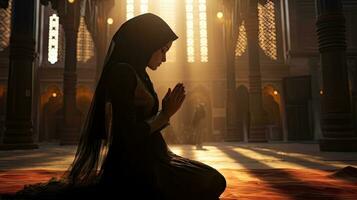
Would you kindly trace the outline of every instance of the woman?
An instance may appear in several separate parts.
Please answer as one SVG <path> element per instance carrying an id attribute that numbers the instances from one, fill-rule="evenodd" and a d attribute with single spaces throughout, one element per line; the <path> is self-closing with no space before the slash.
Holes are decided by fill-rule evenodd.
<path id="1" fill-rule="evenodd" d="M 224 177 L 216 170 L 202 163 L 183 158 L 172 153 L 168 148 L 159 131 L 169 124 L 170 117 L 174 115 L 181 106 L 185 98 L 185 90 L 182 83 L 177 84 L 173 90 L 169 89 L 162 101 L 162 110 L 158 111 L 159 103 L 154 88 L 146 71 L 146 66 L 155 71 L 166 58 L 166 53 L 178 37 L 162 19 L 155 15 L 147 13 L 133 18 L 124 23 L 113 37 L 107 56 L 104 68 L 97 86 L 87 119 L 82 130 L 82 135 L 74 161 L 65 177 L 71 187 L 65 190 L 61 195 L 97 197 L 111 196 L 128 197 L 124 199 L 163 199 L 167 200 L 200 199 L 204 200 L 219 199 L 220 194 L 224 191 L 226 184 Z M 112 119 L 110 128 L 106 128 L 105 112 L 107 103 L 111 103 Z"/>

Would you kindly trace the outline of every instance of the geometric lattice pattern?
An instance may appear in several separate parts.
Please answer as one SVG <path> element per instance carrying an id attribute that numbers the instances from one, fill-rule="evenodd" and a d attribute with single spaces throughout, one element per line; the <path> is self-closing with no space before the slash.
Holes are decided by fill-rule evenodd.
<path id="1" fill-rule="evenodd" d="M 185 8 L 186 10 L 186 40 L 187 58 L 187 62 L 192 63 L 198 60 L 203 63 L 208 62 L 208 51 L 207 16 L 207 6 L 206 0 L 186 0 Z M 198 57 L 199 59 L 195 58 Z M 200 52 L 198 53 L 195 52 Z"/>
<path id="2" fill-rule="evenodd" d="M 259 44 L 262 49 L 267 56 L 274 60 L 278 59 L 277 58 L 277 43 L 276 34 L 275 13 L 275 6 L 273 0 L 267 0 L 267 3 L 264 5 L 258 4 L 259 28 Z"/>
<path id="3" fill-rule="evenodd" d="M 48 45 L 48 61 L 52 64 L 56 63 L 58 60 L 58 47 L 59 39 L 58 41 L 59 33 L 59 18 L 54 12 L 49 18 L 49 34 Z"/>
<path id="4" fill-rule="evenodd" d="M 185 11 L 186 9 L 186 39 L 187 57 L 187 62 L 192 63 L 195 61 L 195 43 L 194 24 L 194 7 L 193 0 L 186 0 Z"/>
<path id="5" fill-rule="evenodd" d="M 86 62 L 94 56 L 94 43 L 90 33 L 89 32 L 85 23 L 84 18 L 85 17 L 81 17 L 79 27 L 77 39 L 77 61 L 80 62 Z"/>
<path id="6" fill-rule="evenodd" d="M 199 6 L 198 4 L 199 10 L 199 24 L 200 44 L 200 61 L 203 62 L 208 62 L 208 44 L 207 27 L 207 23 L 206 4 L 206 0 L 199 0 Z"/>
<path id="7" fill-rule="evenodd" d="M 259 46 L 267 56 L 274 60 L 278 59 L 277 58 L 277 39 L 276 34 L 275 11 L 275 5 L 273 0 L 267 0 L 265 5 L 258 4 L 258 13 L 259 29 L 258 33 L 259 41 Z M 245 51 L 247 47 L 247 43 L 246 30 L 244 24 L 244 20 L 239 28 L 239 33 L 236 46 L 235 53 L 236 56 L 242 56 Z"/>
<path id="8" fill-rule="evenodd" d="M 4 9 L 0 9 L 0 51 L 2 51 L 7 47 L 8 47 L 10 41 L 11 27 L 11 18 L 12 4 L 12 0 L 10 0 L 8 8 L 6 10 Z"/>
<path id="9" fill-rule="evenodd" d="M 247 38 L 245 26 L 243 21 L 239 28 L 238 38 L 235 50 L 235 55 L 238 56 L 242 56 L 245 51 L 247 47 Z"/>

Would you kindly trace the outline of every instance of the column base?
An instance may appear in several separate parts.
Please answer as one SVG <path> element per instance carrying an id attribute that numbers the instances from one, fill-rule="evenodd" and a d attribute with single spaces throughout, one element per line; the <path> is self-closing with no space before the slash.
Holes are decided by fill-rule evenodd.
<path id="1" fill-rule="evenodd" d="M 320 151 L 333 152 L 357 152 L 357 137 L 353 137 L 355 138 L 326 138 L 319 140 Z"/>
<path id="2" fill-rule="evenodd" d="M 18 143 L 20 144 L 0 144 L 0 150 L 22 150 L 33 149 L 37 149 L 40 147 L 36 144 L 29 144 L 23 143 L 25 144 Z"/>
<path id="3" fill-rule="evenodd" d="M 266 133 L 266 127 L 264 126 L 253 126 L 251 127 L 250 128 L 250 129 L 248 137 L 248 142 L 267 142 Z"/>

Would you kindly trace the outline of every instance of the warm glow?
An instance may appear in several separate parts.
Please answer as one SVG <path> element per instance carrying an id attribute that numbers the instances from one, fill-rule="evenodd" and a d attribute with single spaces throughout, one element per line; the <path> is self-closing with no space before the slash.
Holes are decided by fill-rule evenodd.
<path id="1" fill-rule="evenodd" d="M 112 18 L 108 18 L 107 20 L 107 24 L 111 25 L 112 23 L 113 25 L 113 19 Z"/>
<path id="2" fill-rule="evenodd" d="M 159 13 L 156 13 L 160 16 L 167 22 L 172 29 L 176 32 L 176 21 L 177 17 L 176 10 L 176 0 L 160 0 Z M 173 43 L 170 49 L 167 53 L 166 56 L 167 62 L 175 62 L 176 60 L 176 42 L 173 42 Z"/>
<path id="3" fill-rule="evenodd" d="M 194 8 L 193 4 L 193 0 L 186 0 L 186 34 L 187 42 L 186 40 L 187 50 L 187 60 L 190 64 L 191 63 L 195 61 L 195 50 L 194 39 L 195 41 L 194 32 L 194 14 L 193 12 Z"/>
<path id="4" fill-rule="evenodd" d="M 57 93 L 53 92 L 52 95 L 52 97 L 57 97 Z"/>
<path id="5" fill-rule="evenodd" d="M 134 17 L 134 0 L 127 0 L 126 3 L 126 19 L 128 20 Z"/>
<path id="6" fill-rule="evenodd" d="M 74 0 L 68 0 L 69 3 L 74 3 L 76 1 Z"/>
<path id="7" fill-rule="evenodd" d="M 323 95 L 324 94 L 323 90 L 320 90 L 320 95 Z"/>
<path id="8" fill-rule="evenodd" d="M 278 95 L 278 91 L 276 90 L 274 90 L 273 94 L 277 96 Z"/>
<path id="9" fill-rule="evenodd" d="M 223 17 L 223 13 L 221 12 L 217 12 L 217 17 L 218 19 L 222 19 Z"/>
<path id="10" fill-rule="evenodd" d="M 199 24 L 200 42 L 200 57 L 201 62 L 208 62 L 208 46 L 207 27 L 207 23 L 206 4 L 206 0 L 199 0 Z"/>
<path id="11" fill-rule="evenodd" d="M 148 4 L 148 0 L 141 0 L 140 9 L 141 14 L 147 13 L 148 11 L 148 6 L 149 8 Z"/>
<path id="12" fill-rule="evenodd" d="M 86 62 L 92 58 L 94 57 L 94 43 L 90 33 L 89 32 L 85 23 L 84 18 L 85 17 L 81 17 L 77 37 L 77 61 L 80 62 Z"/>
<path id="13" fill-rule="evenodd" d="M 258 4 L 259 27 L 259 44 L 260 46 L 263 50 L 265 54 L 266 55 L 272 59 L 275 60 L 277 59 L 277 45 L 276 34 L 275 13 L 275 6 L 273 1 L 272 0 L 268 0 L 264 5 L 260 4 Z"/>

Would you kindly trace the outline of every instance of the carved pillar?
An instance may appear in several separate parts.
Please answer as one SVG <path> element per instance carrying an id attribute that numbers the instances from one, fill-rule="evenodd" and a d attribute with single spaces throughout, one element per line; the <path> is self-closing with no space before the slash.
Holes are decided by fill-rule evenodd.
<path id="1" fill-rule="evenodd" d="M 348 85 L 346 56 L 345 19 L 342 12 L 342 5 L 340 0 L 316 0 L 318 10 L 317 23 L 316 22 L 322 71 L 323 83 L 322 112 L 321 126 L 323 135 L 324 138 L 320 140 L 320 151 L 357 151 L 357 138 L 354 136 L 350 97 Z"/>
<path id="2" fill-rule="evenodd" d="M 60 144 L 63 145 L 71 144 L 75 144 L 79 141 L 80 123 L 80 112 L 77 108 L 76 103 L 76 93 L 77 75 L 76 71 L 77 57 L 77 34 L 79 25 L 80 15 L 80 2 L 76 0 L 73 4 L 65 3 L 65 7 L 60 14 L 60 15 L 63 20 L 62 24 L 64 28 L 65 36 L 65 64 L 64 68 L 63 91 L 64 95 L 63 96 L 63 125 L 61 129 Z"/>
<path id="3" fill-rule="evenodd" d="M 38 147 L 33 140 L 32 102 L 33 94 L 33 72 L 35 53 L 35 13 L 36 5 L 39 1 L 17 0 L 13 0 L 12 21 L 12 25 L 10 41 L 10 56 L 9 71 L 7 95 L 7 106 L 6 121 L 5 123 L 6 129 L 4 134 L 3 143 L 0 147 L 0 149 L 32 149 Z"/>
<path id="4" fill-rule="evenodd" d="M 258 21 L 258 9 L 257 11 L 258 4 L 258 0 L 249 0 L 248 12 L 246 14 L 246 19 L 247 43 L 248 58 L 249 68 L 249 101 L 250 123 L 250 130 L 248 138 L 248 142 L 266 142 L 266 126 L 265 128 L 266 119 L 262 104 L 262 86 L 261 81 L 260 60 L 259 51 L 258 30 L 259 26 Z"/>
<path id="5" fill-rule="evenodd" d="M 226 65 L 227 69 L 226 70 L 227 88 L 226 111 L 226 133 L 224 139 L 226 141 L 235 141 L 244 139 L 238 137 L 237 114 L 236 86 L 235 69 L 235 52 L 236 36 L 237 22 L 235 18 L 236 12 L 235 6 L 235 1 L 229 0 L 224 0 L 224 39 L 225 47 Z"/>

